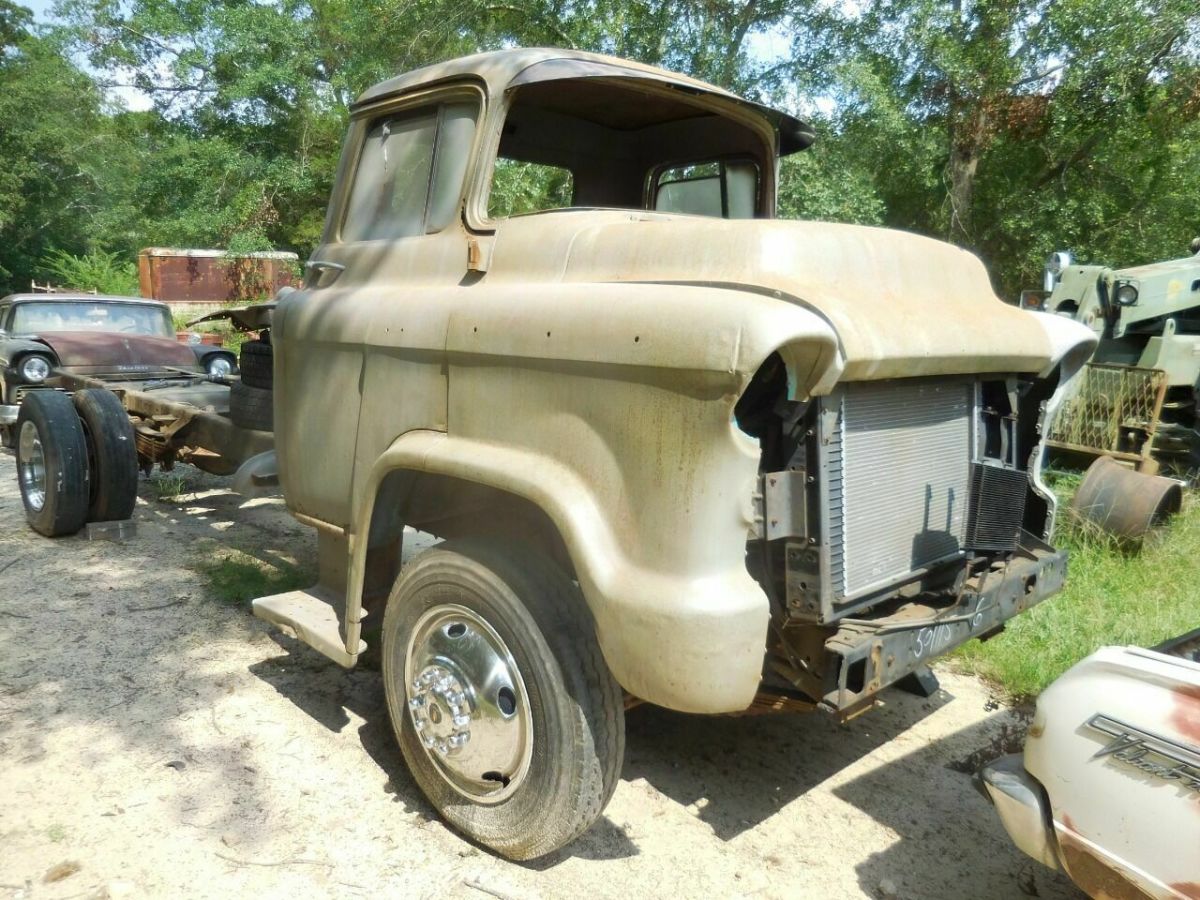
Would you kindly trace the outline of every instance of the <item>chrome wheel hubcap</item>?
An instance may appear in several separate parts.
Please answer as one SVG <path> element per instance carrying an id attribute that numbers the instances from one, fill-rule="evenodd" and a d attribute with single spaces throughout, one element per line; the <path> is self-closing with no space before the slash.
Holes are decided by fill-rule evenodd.
<path id="1" fill-rule="evenodd" d="M 445 780 L 459 793 L 478 803 L 496 803 L 513 794 L 527 774 L 532 754 L 532 722 L 525 686 L 511 653 L 495 630 L 476 613 L 464 607 L 449 604 L 434 607 L 421 616 L 412 630 L 406 657 L 405 680 L 408 713 L 424 751 Z"/>
<path id="2" fill-rule="evenodd" d="M 22 492 L 30 508 L 36 512 L 41 511 L 45 503 L 46 493 L 46 472 L 44 451 L 36 425 L 31 421 L 24 421 L 20 432 L 18 451 L 20 460 L 19 475 Z"/>

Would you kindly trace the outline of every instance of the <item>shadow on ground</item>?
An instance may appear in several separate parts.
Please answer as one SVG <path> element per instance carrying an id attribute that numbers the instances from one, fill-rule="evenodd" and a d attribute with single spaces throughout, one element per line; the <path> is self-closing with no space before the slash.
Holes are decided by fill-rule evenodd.
<path id="1" fill-rule="evenodd" d="M 782 808 L 907 729 L 952 699 L 944 691 L 927 700 L 893 690 L 886 692 L 887 706 L 843 725 L 831 716 L 815 713 L 715 717 L 686 715 L 651 706 L 637 707 L 627 715 L 627 750 L 623 777 L 629 779 L 643 778 L 653 787 L 683 806 L 698 805 L 700 817 L 720 839 L 728 841 L 763 822 Z"/>
<path id="2" fill-rule="evenodd" d="M 862 810 L 899 837 L 886 851 L 874 853 L 855 867 L 859 883 L 865 893 L 878 893 L 878 886 L 886 880 L 895 883 L 900 897 L 967 896 L 963 886 L 972 883 L 971 858 L 980 855 L 1009 855 L 1015 860 L 1012 896 L 1039 897 L 1051 892 L 1086 900 L 1065 875 L 1053 871 L 1012 850 L 1011 842 L 991 804 L 975 788 L 972 777 L 980 762 L 1019 750 L 1020 742 L 1013 740 L 1014 733 L 989 720 L 967 727 L 942 740 L 921 747 L 834 789 L 835 795 Z M 943 829 L 952 828 L 962 852 L 959 858 L 947 858 Z M 920 878 L 896 878 L 899 872 L 920 872 Z"/>

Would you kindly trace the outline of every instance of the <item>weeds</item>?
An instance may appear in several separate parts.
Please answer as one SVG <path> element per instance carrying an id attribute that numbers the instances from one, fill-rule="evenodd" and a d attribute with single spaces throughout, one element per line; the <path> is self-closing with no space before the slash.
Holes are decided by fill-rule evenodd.
<path id="1" fill-rule="evenodd" d="M 984 644 L 972 641 L 955 654 L 960 666 L 996 682 L 1014 698 L 1032 698 L 1075 663 L 1104 645 L 1152 646 L 1200 625 L 1200 504 L 1194 494 L 1186 495 L 1183 511 L 1149 541 L 1140 554 L 1131 555 L 1094 527 L 1073 518 L 1065 501 L 1075 492 L 1080 476 L 1058 476 L 1052 483 L 1064 502 L 1060 505 L 1059 526 L 1054 543 L 1071 553 L 1066 589 L 1009 622 L 1005 632 Z"/>
<path id="2" fill-rule="evenodd" d="M 233 605 L 242 605 L 255 598 L 289 591 L 310 585 L 314 580 L 312 574 L 301 567 L 283 562 L 272 564 L 243 553 L 236 552 L 213 561 L 202 562 L 197 569 L 208 579 L 210 591 L 218 600 Z"/>
<path id="3" fill-rule="evenodd" d="M 188 476 L 181 472 L 172 471 L 156 473 L 150 477 L 149 481 L 151 488 L 157 500 L 164 501 L 175 499 L 190 491 L 191 482 Z"/>

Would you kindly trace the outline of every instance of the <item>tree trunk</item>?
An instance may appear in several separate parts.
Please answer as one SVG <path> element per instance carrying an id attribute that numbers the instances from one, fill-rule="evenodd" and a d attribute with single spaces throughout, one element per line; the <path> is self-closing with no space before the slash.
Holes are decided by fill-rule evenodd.
<path id="1" fill-rule="evenodd" d="M 949 187 L 950 219 L 948 233 L 949 242 L 963 246 L 972 246 L 974 238 L 973 223 L 973 203 L 975 184 L 980 158 L 984 149 L 987 118 L 982 101 L 976 100 L 973 108 L 951 116 L 950 150 L 947 172 Z"/>

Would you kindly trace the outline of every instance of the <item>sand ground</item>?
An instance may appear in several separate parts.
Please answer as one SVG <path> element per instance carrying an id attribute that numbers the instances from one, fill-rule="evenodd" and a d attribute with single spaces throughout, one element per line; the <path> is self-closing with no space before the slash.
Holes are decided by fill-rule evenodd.
<path id="1" fill-rule="evenodd" d="M 1080 898 L 1067 881 L 1019 854 L 962 769 L 995 752 L 1017 719 L 975 679 L 940 670 L 943 690 L 929 700 L 889 690 L 883 707 L 844 725 L 820 714 L 727 719 L 687 716 L 644 705 L 630 712 L 623 778 L 601 821 L 577 843 L 530 866 L 504 861 L 465 842 L 441 823 L 410 780 L 390 732 L 378 672 L 347 671 L 250 615 L 249 606 L 216 601 L 196 568 L 202 561 L 236 549 L 271 564 L 312 558 L 313 533 L 290 518 L 277 497 L 246 502 L 193 471 L 196 492 L 163 502 L 144 481 L 136 515 L 137 535 L 126 543 L 41 538 L 26 527 L 9 451 L 0 453 L 0 897 L 216 897 L 665 898 Z"/>

